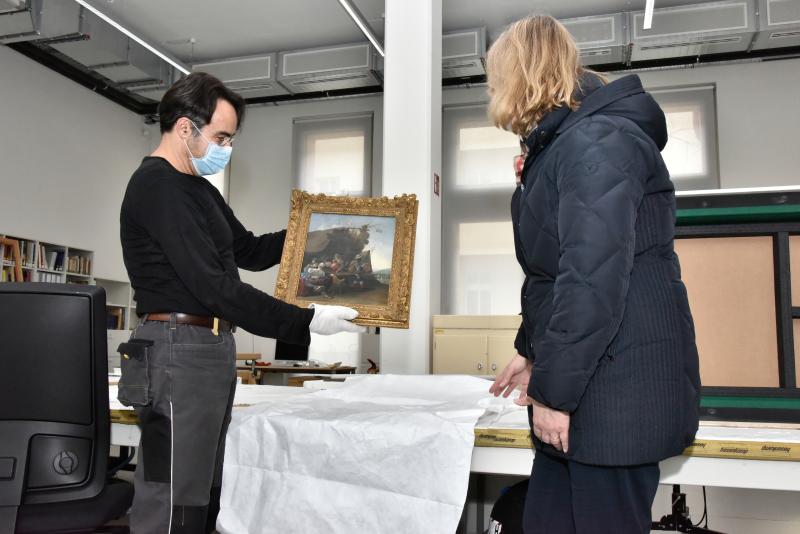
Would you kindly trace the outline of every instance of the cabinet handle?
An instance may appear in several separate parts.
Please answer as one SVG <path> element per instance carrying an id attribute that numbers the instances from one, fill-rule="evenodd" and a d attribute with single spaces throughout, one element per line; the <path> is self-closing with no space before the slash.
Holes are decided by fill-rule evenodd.
<path id="1" fill-rule="evenodd" d="M 497 369 L 497 367 L 496 363 L 493 363 L 491 366 L 491 370 L 494 371 L 498 370 Z"/>
<path id="2" fill-rule="evenodd" d="M 483 363 L 478 363 L 478 367 L 477 365 L 478 370 L 482 370 L 483 368 Z"/>

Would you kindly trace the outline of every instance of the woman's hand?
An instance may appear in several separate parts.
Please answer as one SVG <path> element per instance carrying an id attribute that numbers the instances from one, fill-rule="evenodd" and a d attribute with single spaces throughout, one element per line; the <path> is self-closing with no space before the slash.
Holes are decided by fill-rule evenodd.
<path id="1" fill-rule="evenodd" d="M 532 363 L 527 359 L 518 353 L 497 376 L 493 384 L 490 388 L 490 393 L 496 396 L 502 394 L 505 399 L 517 388 L 521 388 L 520 396 L 514 402 L 520 405 L 527 405 L 527 387 L 531 376 L 532 368 Z"/>
<path id="2" fill-rule="evenodd" d="M 534 435 L 541 441 L 551 445 L 558 450 L 565 453 L 568 452 L 569 436 L 570 414 L 566 412 L 552 409 L 527 396 L 527 402 L 533 406 L 533 414 L 532 418 L 533 430 Z"/>

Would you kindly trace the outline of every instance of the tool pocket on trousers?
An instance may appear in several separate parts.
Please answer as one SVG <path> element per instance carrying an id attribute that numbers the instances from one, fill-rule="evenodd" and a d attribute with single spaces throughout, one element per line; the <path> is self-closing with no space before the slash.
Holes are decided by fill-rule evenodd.
<path id="1" fill-rule="evenodd" d="M 122 374 L 119 384 L 118 399 L 122 404 L 131 407 L 147 406 L 150 402 L 150 382 L 149 378 L 150 352 L 154 344 L 153 340 L 137 339 L 131 339 L 130 341 L 120 344 L 118 348 L 120 355 Z"/>

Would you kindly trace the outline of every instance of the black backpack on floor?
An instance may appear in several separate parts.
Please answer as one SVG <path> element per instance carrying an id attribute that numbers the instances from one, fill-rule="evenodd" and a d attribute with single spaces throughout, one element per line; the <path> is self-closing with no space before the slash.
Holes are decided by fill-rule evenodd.
<path id="1" fill-rule="evenodd" d="M 506 489 L 495 503 L 491 512 L 491 521 L 486 534 L 523 534 L 523 515 L 529 480 L 526 479 Z"/>

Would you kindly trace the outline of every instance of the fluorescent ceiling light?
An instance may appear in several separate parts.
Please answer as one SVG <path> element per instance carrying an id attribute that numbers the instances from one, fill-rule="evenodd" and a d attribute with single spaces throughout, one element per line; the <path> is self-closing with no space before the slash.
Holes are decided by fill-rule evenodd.
<path id="1" fill-rule="evenodd" d="M 643 29 L 648 30 L 652 28 L 652 21 L 654 8 L 654 4 L 655 0 L 647 0 L 646 3 L 644 20 Z"/>
<path id="2" fill-rule="evenodd" d="M 353 20 L 359 28 L 365 35 L 376 49 L 381 56 L 385 58 L 385 53 L 381 44 L 359 11 L 351 4 L 349 0 L 338 0 L 341 5 Z"/>
<path id="3" fill-rule="evenodd" d="M 125 28 L 115 21 L 94 7 L 84 0 L 74 0 L 79 4 L 129 37 L 177 69 L 184 74 L 188 75 L 191 72 L 184 66 L 172 59 L 149 44 L 129 30 Z"/>

